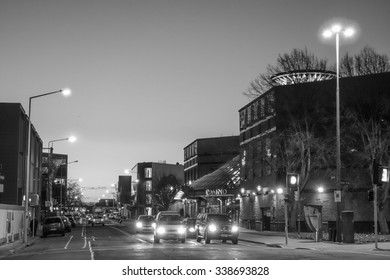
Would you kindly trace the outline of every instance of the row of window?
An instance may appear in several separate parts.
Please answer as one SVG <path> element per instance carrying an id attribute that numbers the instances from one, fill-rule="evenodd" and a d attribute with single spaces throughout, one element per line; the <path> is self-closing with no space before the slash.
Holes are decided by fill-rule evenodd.
<path id="1" fill-rule="evenodd" d="M 185 148 L 184 149 L 184 160 L 188 160 L 187 159 L 192 157 L 196 155 L 197 155 L 197 142 L 195 142 Z"/>
<path id="2" fill-rule="evenodd" d="M 251 128 L 244 131 L 240 133 L 240 143 L 242 143 L 252 138 L 268 131 L 269 131 L 276 126 L 274 117 L 271 117 L 271 118 L 256 125 Z"/>
<path id="3" fill-rule="evenodd" d="M 243 129 L 257 121 L 268 117 L 274 115 L 275 111 L 275 101 L 273 91 L 268 94 L 260 97 L 254 102 L 249 105 L 244 109 L 240 111 L 240 129 Z"/>

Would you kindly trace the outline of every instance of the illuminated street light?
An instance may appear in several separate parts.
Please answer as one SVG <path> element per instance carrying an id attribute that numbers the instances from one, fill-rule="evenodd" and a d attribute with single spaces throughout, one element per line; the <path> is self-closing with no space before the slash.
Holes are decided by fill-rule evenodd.
<path id="1" fill-rule="evenodd" d="M 321 186 L 319 187 L 317 188 L 319 189 L 317 189 L 319 193 L 323 193 L 324 192 L 324 188 Z"/>
<path id="2" fill-rule="evenodd" d="M 277 194 L 283 194 L 283 188 L 278 188 L 277 190 Z"/>
<path id="3" fill-rule="evenodd" d="M 340 133 L 340 102 L 339 76 L 339 41 L 340 33 L 346 37 L 351 37 L 355 33 L 352 27 L 345 27 L 340 24 L 334 24 L 323 32 L 323 36 L 326 38 L 329 38 L 335 35 L 336 43 L 336 147 L 336 188 L 339 192 L 341 189 L 340 180 L 341 182 L 341 170 Z M 336 202 L 337 208 L 336 225 L 337 237 L 337 241 L 341 243 L 341 233 L 340 206 L 341 202 Z"/>
<path id="4" fill-rule="evenodd" d="M 23 242 L 27 244 L 28 224 L 28 218 L 29 206 L 28 206 L 30 186 L 30 166 L 31 140 L 31 107 L 32 99 L 42 97 L 59 93 L 63 94 L 64 96 L 68 96 L 71 94 L 71 90 L 69 88 L 65 88 L 63 89 L 38 95 L 32 96 L 29 98 L 28 121 L 28 131 L 27 144 L 26 167 L 26 175 L 25 194 L 25 198 L 24 221 L 24 227 Z"/>

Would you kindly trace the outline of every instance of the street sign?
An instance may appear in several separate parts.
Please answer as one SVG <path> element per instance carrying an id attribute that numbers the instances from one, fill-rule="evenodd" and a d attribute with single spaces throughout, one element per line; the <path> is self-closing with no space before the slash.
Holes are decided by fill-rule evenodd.
<path id="1" fill-rule="evenodd" d="M 335 190 L 334 193 L 334 198 L 335 202 L 341 202 L 341 191 L 339 190 Z"/>

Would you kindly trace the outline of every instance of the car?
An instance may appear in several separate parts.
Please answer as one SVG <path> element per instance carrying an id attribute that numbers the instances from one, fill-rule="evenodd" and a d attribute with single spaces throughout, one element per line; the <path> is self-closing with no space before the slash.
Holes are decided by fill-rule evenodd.
<path id="1" fill-rule="evenodd" d="M 61 216 L 62 219 L 65 227 L 65 231 L 67 232 L 71 232 L 71 228 L 72 226 L 70 220 L 65 216 Z"/>
<path id="2" fill-rule="evenodd" d="M 104 217 L 100 215 L 96 215 L 94 216 L 93 217 L 91 222 L 93 227 L 96 224 L 101 224 L 103 227 L 105 224 Z"/>
<path id="3" fill-rule="evenodd" d="M 76 227 L 76 221 L 73 215 L 69 214 L 64 215 L 68 218 L 70 223 L 71 223 L 71 227 Z"/>
<path id="4" fill-rule="evenodd" d="M 65 236 L 65 226 L 63 220 L 60 216 L 54 216 L 50 217 L 46 217 L 43 222 L 42 231 L 42 237 L 46 237 L 47 235 L 56 234 L 60 234 L 63 236 Z"/>
<path id="5" fill-rule="evenodd" d="M 195 238 L 197 237 L 196 226 L 195 228 L 196 220 L 195 218 L 187 218 L 183 220 L 186 228 L 186 238 Z"/>
<path id="6" fill-rule="evenodd" d="M 181 216 L 177 212 L 171 211 L 160 211 L 156 217 L 156 222 L 154 228 L 154 243 L 159 243 L 160 239 L 171 240 L 178 240 L 182 243 L 185 243 L 186 233 L 186 229 Z"/>
<path id="7" fill-rule="evenodd" d="M 211 240 L 222 240 L 224 243 L 227 240 L 231 240 L 233 244 L 238 244 L 239 229 L 228 214 L 218 214 L 206 213 L 202 213 L 197 216 L 196 224 L 197 234 L 197 242 L 201 242 L 202 238 L 204 239 L 206 244 L 209 244 Z"/>
<path id="8" fill-rule="evenodd" d="M 155 221 L 154 216 L 150 215 L 140 215 L 136 221 L 136 229 L 137 233 L 142 232 L 153 232 L 154 228 L 153 227 L 155 223 Z"/>

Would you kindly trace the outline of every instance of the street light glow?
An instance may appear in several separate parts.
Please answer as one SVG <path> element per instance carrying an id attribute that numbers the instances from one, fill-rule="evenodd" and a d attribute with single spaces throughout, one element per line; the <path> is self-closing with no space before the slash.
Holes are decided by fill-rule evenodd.
<path id="1" fill-rule="evenodd" d="M 283 188 L 278 188 L 277 191 L 278 194 L 282 194 L 283 192 Z"/>
<path id="2" fill-rule="evenodd" d="M 61 93 L 65 96 L 70 96 L 72 92 L 71 91 L 69 88 L 65 88 L 61 90 Z"/>
<path id="3" fill-rule="evenodd" d="M 78 139 L 74 136 L 70 136 L 68 139 L 68 141 L 72 143 L 76 141 Z"/>

